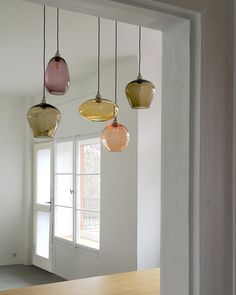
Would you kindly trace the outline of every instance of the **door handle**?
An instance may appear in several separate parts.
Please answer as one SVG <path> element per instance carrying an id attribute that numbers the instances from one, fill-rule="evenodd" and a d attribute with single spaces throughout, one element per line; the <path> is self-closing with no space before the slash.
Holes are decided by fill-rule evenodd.
<path id="1" fill-rule="evenodd" d="M 51 201 L 47 202 L 44 203 L 46 204 L 51 204 Z"/>

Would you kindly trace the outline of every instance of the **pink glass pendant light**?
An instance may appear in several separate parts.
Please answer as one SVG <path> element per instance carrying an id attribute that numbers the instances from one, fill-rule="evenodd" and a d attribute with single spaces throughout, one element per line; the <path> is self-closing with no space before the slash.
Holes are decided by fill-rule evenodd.
<path id="1" fill-rule="evenodd" d="M 46 104 L 45 93 L 45 7 L 44 5 L 43 13 L 44 17 L 43 30 L 44 47 L 43 52 L 43 65 L 44 69 L 43 90 L 43 97 L 41 103 L 34 106 L 30 108 L 27 114 L 28 124 L 29 122 L 30 127 L 32 130 L 34 137 L 39 138 L 53 138 L 55 134 L 60 121 L 61 117 L 60 111 L 55 107 L 54 106 L 47 103 Z"/>
<path id="2" fill-rule="evenodd" d="M 100 90 L 100 18 L 98 18 L 98 89 L 96 97 L 93 99 L 88 100 L 81 104 L 79 108 L 80 115 L 82 115 L 85 119 L 96 122 L 100 122 L 107 121 L 115 117 L 117 114 L 119 110 L 117 104 L 110 100 L 105 99 L 101 97 Z"/>
<path id="3" fill-rule="evenodd" d="M 152 82 L 149 81 L 142 78 L 141 71 L 141 26 L 139 26 L 139 72 L 136 80 L 133 81 L 127 84 L 125 90 L 127 98 L 132 109 L 145 109 L 149 108 L 155 93 L 155 87 Z"/>
<path id="4" fill-rule="evenodd" d="M 115 117 L 112 123 L 104 128 L 101 134 L 101 139 L 104 146 L 108 151 L 113 152 L 120 152 L 124 151 L 127 146 L 129 142 L 129 133 L 127 128 L 118 122 L 117 117 Z M 115 22 L 115 103 L 117 103 L 117 22 Z"/>
<path id="5" fill-rule="evenodd" d="M 68 91 L 70 84 L 70 75 L 68 67 L 66 61 L 60 56 L 59 49 L 59 10 L 57 7 L 57 50 L 55 55 L 49 62 L 47 66 L 45 78 L 45 86 L 48 92 L 53 95 L 63 95 Z"/>

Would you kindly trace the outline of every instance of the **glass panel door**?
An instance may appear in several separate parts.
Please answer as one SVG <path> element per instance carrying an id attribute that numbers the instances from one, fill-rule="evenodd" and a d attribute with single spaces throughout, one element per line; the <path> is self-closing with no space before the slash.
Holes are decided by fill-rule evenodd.
<path id="1" fill-rule="evenodd" d="M 49 259 L 49 244 L 50 226 L 50 215 L 48 212 L 38 211 L 37 210 L 36 223 L 36 255 Z"/>
<path id="2" fill-rule="evenodd" d="M 34 153 L 34 241 L 33 264 L 50 272 L 52 272 L 52 217 L 51 204 L 52 198 L 51 194 L 52 182 L 52 141 L 47 143 L 39 143 L 35 144 Z"/>
<path id="3" fill-rule="evenodd" d="M 45 204 L 45 202 L 50 202 L 51 179 L 50 176 L 51 171 L 50 167 L 51 163 L 51 151 L 50 147 L 40 146 L 37 144 L 35 174 L 36 172 L 36 200 L 37 204 Z M 43 149 L 38 149 L 41 148 Z"/>
<path id="4" fill-rule="evenodd" d="M 74 217 L 73 212 L 74 194 L 73 181 L 74 183 L 73 177 L 74 165 L 73 146 L 74 144 L 72 139 L 61 141 L 55 141 L 55 174 L 54 172 L 55 185 L 55 238 L 65 240 L 71 243 L 73 242 L 73 223 Z"/>

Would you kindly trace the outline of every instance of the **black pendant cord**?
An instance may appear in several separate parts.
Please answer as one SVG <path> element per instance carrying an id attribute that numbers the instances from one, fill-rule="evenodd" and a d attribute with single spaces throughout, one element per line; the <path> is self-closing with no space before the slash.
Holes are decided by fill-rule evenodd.
<path id="1" fill-rule="evenodd" d="M 139 74 L 137 75 L 141 76 L 141 26 L 139 26 Z"/>
<path id="2" fill-rule="evenodd" d="M 57 8 L 57 53 L 55 54 L 59 55 L 59 8 Z"/>
<path id="3" fill-rule="evenodd" d="M 118 73 L 117 66 L 117 53 L 118 49 L 117 46 L 118 32 L 117 25 L 117 21 L 115 21 L 115 104 L 117 104 L 117 71 Z"/>
<path id="4" fill-rule="evenodd" d="M 45 88 L 45 72 L 46 56 L 45 58 L 46 52 L 45 44 L 46 42 L 46 8 L 44 4 L 43 13 L 43 96 L 42 103 L 46 103 Z"/>
<path id="5" fill-rule="evenodd" d="M 100 33 L 100 16 L 98 19 L 98 90 L 97 94 L 100 95 L 100 36 L 101 38 Z"/>

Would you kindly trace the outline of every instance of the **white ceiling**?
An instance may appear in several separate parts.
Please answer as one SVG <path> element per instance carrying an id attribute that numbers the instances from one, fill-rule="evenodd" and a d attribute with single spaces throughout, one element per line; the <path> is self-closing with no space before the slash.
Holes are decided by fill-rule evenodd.
<path id="1" fill-rule="evenodd" d="M 35 4 L 18 0 L 0 0 L 0 72 L 0 98 L 14 97 L 25 98 L 35 97 L 41 92 L 42 84 L 42 31 L 43 11 L 42 6 Z M 61 54 L 66 60 L 69 66 L 72 81 L 77 81 L 96 71 L 97 63 L 97 18 L 68 11 L 60 10 L 60 50 Z M 119 35 L 118 39 L 119 57 L 137 56 L 138 34 L 137 27 L 129 24 L 119 23 Z M 101 45 L 102 63 L 114 62 L 114 21 L 103 19 L 101 29 Z M 56 9 L 51 7 L 47 7 L 46 12 L 46 43 L 47 61 L 55 54 L 56 46 Z M 161 48 L 157 38 L 155 38 L 160 32 L 144 28 L 143 31 L 143 44 L 145 44 L 145 53 L 154 58 L 158 55 Z"/>

